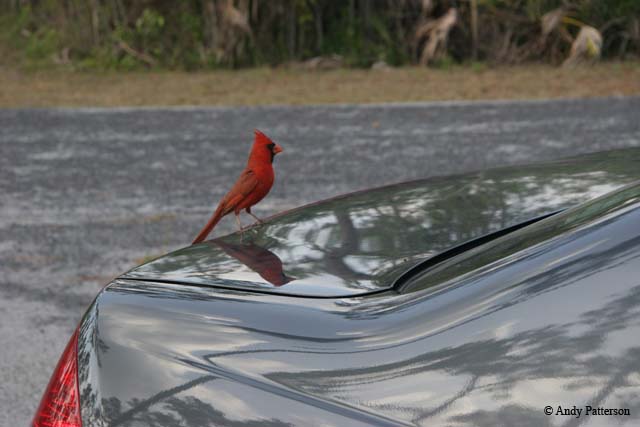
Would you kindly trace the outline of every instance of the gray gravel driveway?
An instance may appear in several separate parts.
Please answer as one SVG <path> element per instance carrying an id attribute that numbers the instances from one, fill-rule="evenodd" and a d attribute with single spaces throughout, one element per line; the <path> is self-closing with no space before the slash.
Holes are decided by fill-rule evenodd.
<path id="1" fill-rule="evenodd" d="M 0 110 L 0 314 L 0 426 L 27 426 L 58 357 L 80 317 L 100 288 L 115 276 L 145 259 L 189 244 L 244 165 L 254 129 L 258 127 L 282 145 L 286 151 L 276 159 L 276 183 L 271 194 L 254 211 L 262 216 L 348 191 L 417 178 L 561 157 L 613 148 L 640 145 L 640 97 L 591 100 L 565 101 L 406 104 L 398 105 L 237 108 L 5 110 Z M 215 234 L 233 230 L 233 218 L 224 219 Z"/>

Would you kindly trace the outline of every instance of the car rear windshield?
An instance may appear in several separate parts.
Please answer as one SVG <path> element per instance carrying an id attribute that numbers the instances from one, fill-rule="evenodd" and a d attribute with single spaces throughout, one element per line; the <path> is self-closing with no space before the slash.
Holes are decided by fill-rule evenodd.
<path id="1" fill-rule="evenodd" d="M 498 263 L 526 257 L 528 251 L 546 242 L 580 233 L 584 229 L 602 223 L 610 217 L 631 209 L 640 209 L 640 184 L 636 183 L 609 194 L 554 215 L 550 215 L 511 228 L 497 238 L 491 239 L 491 235 L 485 237 L 486 241 L 478 245 L 470 242 L 452 253 L 443 253 L 438 260 L 428 260 L 422 265 L 415 268 L 413 274 L 399 279 L 396 283 L 395 289 L 404 293 L 433 288 L 439 288 L 460 280 L 466 276 L 495 268 Z"/>

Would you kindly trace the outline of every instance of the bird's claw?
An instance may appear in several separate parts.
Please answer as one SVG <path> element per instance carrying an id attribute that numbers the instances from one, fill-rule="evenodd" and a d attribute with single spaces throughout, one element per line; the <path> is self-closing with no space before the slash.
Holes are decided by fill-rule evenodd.
<path id="1" fill-rule="evenodd" d="M 264 221 L 260 219 L 260 218 L 253 214 L 249 212 L 249 216 L 250 215 L 256 220 L 252 226 L 255 226 L 256 224 L 263 225 L 264 223 Z"/>

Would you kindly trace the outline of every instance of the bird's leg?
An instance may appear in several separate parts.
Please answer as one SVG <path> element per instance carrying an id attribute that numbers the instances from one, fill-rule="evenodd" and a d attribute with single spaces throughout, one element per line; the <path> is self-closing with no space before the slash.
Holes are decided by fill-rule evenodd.
<path id="1" fill-rule="evenodd" d="M 246 212 L 250 215 L 255 219 L 256 219 L 256 223 L 261 224 L 265 223 L 259 218 L 251 212 L 250 208 L 248 208 L 247 207 Z"/>
<path id="2" fill-rule="evenodd" d="M 239 230 L 241 234 L 241 241 L 243 237 L 244 230 L 241 223 L 239 216 L 239 212 L 236 212 L 235 215 L 236 220 L 238 227 Z"/>
<path id="3" fill-rule="evenodd" d="M 256 223 L 260 224 L 264 224 L 263 220 L 262 220 L 253 214 L 252 213 L 248 213 L 255 219 L 256 219 Z"/>

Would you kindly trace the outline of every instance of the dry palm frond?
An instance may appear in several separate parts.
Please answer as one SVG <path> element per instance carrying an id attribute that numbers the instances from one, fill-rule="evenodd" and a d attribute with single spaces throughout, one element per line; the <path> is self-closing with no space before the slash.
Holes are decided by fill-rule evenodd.
<path id="1" fill-rule="evenodd" d="M 545 39 L 554 31 L 560 28 L 562 24 L 567 12 L 564 8 L 560 7 L 544 14 L 541 19 L 541 30 L 543 39 Z"/>
<path id="2" fill-rule="evenodd" d="M 425 22 L 419 25 L 415 32 L 414 39 L 417 47 L 423 39 L 426 39 L 423 46 L 419 61 L 421 65 L 426 65 L 444 54 L 446 50 L 449 33 L 457 21 L 458 14 L 456 8 L 450 8 L 445 14 L 436 20 Z"/>
<path id="3" fill-rule="evenodd" d="M 213 1 L 209 3 L 209 13 L 211 17 L 211 22 L 212 28 L 210 28 L 211 38 L 215 43 L 214 48 L 218 62 L 232 64 L 239 58 L 243 56 L 244 43 L 247 38 L 252 39 L 253 33 L 248 21 L 248 6 L 245 2 L 240 6 L 244 9 L 241 10 L 235 6 L 233 0 L 225 0 L 214 5 Z"/>
<path id="4" fill-rule="evenodd" d="M 593 62 L 599 59 L 601 55 L 602 43 L 603 41 L 602 36 L 598 30 L 585 24 L 580 30 L 576 38 L 573 42 L 571 47 L 571 51 L 568 57 L 563 64 L 563 66 L 574 66 L 583 63 Z"/>
<path id="5" fill-rule="evenodd" d="M 157 61 L 151 56 L 143 52 L 137 50 L 132 47 L 127 43 L 124 40 L 120 39 L 117 44 L 118 48 L 130 56 L 146 64 L 147 65 L 152 67 L 157 65 Z"/>
<path id="6" fill-rule="evenodd" d="M 242 32 L 250 36 L 252 35 L 252 31 L 249 25 L 247 15 L 243 13 L 233 5 L 233 0 L 228 0 L 224 5 L 222 11 L 222 16 L 225 24 Z"/>
<path id="7" fill-rule="evenodd" d="M 426 19 L 431 13 L 434 7 L 434 3 L 433 0 L 421 0 L 421 13 L 423 18 Z"/>

